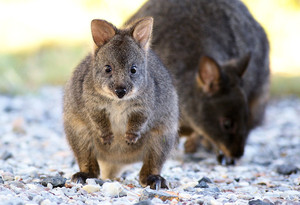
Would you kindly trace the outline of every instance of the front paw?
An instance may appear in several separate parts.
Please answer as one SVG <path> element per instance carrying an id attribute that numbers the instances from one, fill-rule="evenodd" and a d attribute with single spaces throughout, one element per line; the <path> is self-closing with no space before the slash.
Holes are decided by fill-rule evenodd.
<path id="1" fill-rule="evenodd" d="M 71 179 L 72 182 L 84 184 L 86 183 L 86 179 L 89 178 L 94 178 L 88 173 L 82 172 L 78 172 L 74 174 Z"/>
<path id="2" fill-rule="evenodd" d="M 217 156 L 217 160 L 219 163 L 219 164 L 228 166 L 231 165 L 235 165 L 235 159 L 230 157 L 227 157 L 223 154 L 218 154 Z"/>
<path id="3" fill-rule="evenodd" d="M 151 189 L 159 190 L 160 188 L 164 188 L 168 189 L 167 181 L 162 177 L 159 175 L 149 175 L 147 178 L 147 185 L 149 185 Z"/>
<path id="4" fill-rule="evenodd" d="M 135 144 L 140 137 L 140 134 L 138 133 L 131 133 L 127 132 L 125 136 L 126 140 L 126 142 L 128 145 L 132 145 Z"/>
<path id="5" fill-rule="evenodd" d="M 102 134 L 100 138 L 101 138 L 102 143 L 105 145 L 111 145 L 111 144 L 113 140 L 113 138 L 114 138 L 112 133 L 108 133 L 106 134 Z"/>
<path id="6" fill-rule="evenodd" d="M 198 143 L 194 138 L 190 137 L 188 138 L 187 139 L 184 145 L 184 149 L 185 153 L 196 153 L 198 148 Z"/>

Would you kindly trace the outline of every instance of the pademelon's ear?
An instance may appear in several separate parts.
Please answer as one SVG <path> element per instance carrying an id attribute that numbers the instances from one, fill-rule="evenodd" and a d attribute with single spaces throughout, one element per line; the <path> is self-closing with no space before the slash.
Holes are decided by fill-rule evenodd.
<path id="1" fill-rule="evenodd" d="M 153 25 L 153 18 L 151 17 L 145 17 L 137 22 L 134 26 L 132 35 L 136 42 L 140 44 L 141 47 L 145 50 L 146 50 L 149 48 L 152 31 Z"/>
<path id="2" fill-rule="evenodd" d="M 219 84 L 221 76 L 221 72 L 220 67 L 217 62 L 213 59 L 207 56 L 202 56 L 200 60 L 197 78 L 198 83 L 204 92 L 208 94 L 213 94 L 220 90 Z"/>
<path id="3" fill-rule="evenodd" d="M 100 47 L 109 41 L 116 33 L 115 27 L 111 24 L 104 20 L 94 19 L 91 23 L 91 30 L 93 39 L 97 47 Z"/>
<path id="4" fill-rule="evenodd" d="M 239 58 L 232 59 L 225 63 L 224 66 L 228 67 L 228 68 L 233 70 L 233 71 L 237 76 L 241 78 L 244 74 L 247 69 L 248 66 L 251 58 L 251 54 L 250 52 Z"/>
<path id="5" fill-rule="evenodd" d="M 250 52 L 248 53 L 239 59 L 237 61 L 236 67 L 235 67 L 237 75 L 240 77 L 242 77 L 246 70 L 249 64 L 251 58 L 251 54 Z"/>

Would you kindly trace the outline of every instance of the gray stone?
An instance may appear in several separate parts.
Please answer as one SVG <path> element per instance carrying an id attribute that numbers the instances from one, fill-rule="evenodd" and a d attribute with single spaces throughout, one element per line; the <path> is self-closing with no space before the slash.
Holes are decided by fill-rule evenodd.
<path id="1" fill-rule="evenodd" d="M 198 182 L 198 184 L 194 187 L 197 188 L 209 188 L 209 187 L 207 183 L 212 183 L 212 182 L 208 177 L 205 177 L 201 178 Z"/>
<path id="2" fill-rule="evenodd" d="M 283 164 L 285 165 L 281 165 L 277 167 L 277 172 L 280 174 L 285 175 L 289 175 L 293 173 L 297 173 L 299 170 L 299 168 L 294 165 L 290 164 Z"/>
<path id="3" fill-rule="evenodd" d="M 197 188 L 209 188 L 209 187 L 205 181 L 201 181 L 194 187 Z"/>
<path id="4" fill-rule="evenodd" d="M 140 202 L 133 204 L 136 205 L 152 205 L 153 203 L 149 200 L 143 200 L 145 201 L 140 201 Z"/>
<path id="5" fill-rule="evenodd" d="M 249 201 L 249 205 L 273 205 L 273 203 L 265 202 L 258 199 L 257 200 L 253 200 Z"/>
<path id="6" fill-rule="evenodd" d="M 208 188 L 205 190 L 213 193 L 219 193 L 220 191 L 221 190 L 217 187 L 212 187 L 214 188 Z"/>
<path id="7" fill-rule="evenodd" d="M 4 160 L 4 161 L 9 159 L 13 157 L 13 154 L 7 151 L 6 151 L 1 155 L 0 159 Z"/>
<path id="8" fill-rule="evenodd" d="M 100 185 L 101 186 L 106 182 L 100 179 L 95 179 L 96 184 Z"/>
<path id="9" fill-rule="evenodd" d="M 142 201 L 150 199 L 157 198 L 161 199 L 163 201 L 169 200 L 172 201 L 174 199 L 179 200 L 179 197 L 175 195 L 172 195 L 168 193 L 161 191 L 157 191 L 148 189 L 144 189 L 141 196 L 139 200 Z"/>
<path id="10" fill-rule="evenodd" d="M 207 183 L 212 183 L 212 182 L 208 177 L 204 177 L 202 178 L 197 182 L 199 183 L 203 181 Z"/>
<path id="11" fill-rule="evenodd" d="M 53 188 L 60 187 L 64 187 L 65 185 L 65 183 L 67 179 L 60 176 L 55 176 L 53 177 L 49 177 L 45 178 L 40 182 L 42 185 L 47 187 L 48 183 L 52 184 L 53 186 Z"/>

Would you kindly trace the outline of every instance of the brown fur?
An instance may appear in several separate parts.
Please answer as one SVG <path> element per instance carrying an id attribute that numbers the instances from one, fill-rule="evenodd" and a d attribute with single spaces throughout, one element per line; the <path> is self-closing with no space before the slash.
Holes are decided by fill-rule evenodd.
<path id="1" fill-rule="evenodd" d="M 229 158 L 238 158 L 242 156 L 249 132 L 262 121 L 267 100 L 269 81 L 269 46 L 267 37 L 263 29 L 253 17 L 245 5 L 239 0 L 148 0 L 128 22 L 146 16 L 151 16 L 155 19 L 153 41 L 153 49 L 160 57 L 173 76 L 179 97 L 181 116 L 181 125 L 183 132 L 190 129 L 195 133 L 204 137 L 217 148 L 217 152 L 222 151 Z M 199 143 L 194 143 L 202 137 L 193 137 L 188 139 L 186 147 L 190 150 L 195 151 Z"/>
<path id="2" fill-rule="evenodd" d="M 178 121 L 178 114 L 177 95 L 169 74 L 149 47 L 153 22 L 152 18 L 145 18 L 135 22 L 123 30 L 119 30 L 109 23 L 102 20 L 92 20 L 92 33 L 95 44 L 95 51 L 83 60 L 75 70 L 72 77 L 66 85 L 64 100 L 64 125 L 66 136 L 78 163 L 80 171 L 72 176 L 73 181 L 85 182 L 86 178 L 97 177 L 101 174 L 102 179 L 114 179 L 120 172 L 124 165 L 143 160 L 143 166 L 140 173 L 140 182 L 142 186 L 150 185 L 154 189 L 159 180 L 163 188 L 168 187 L 165 181 L 160 175 L 161 169 L 176 141 Z"/>

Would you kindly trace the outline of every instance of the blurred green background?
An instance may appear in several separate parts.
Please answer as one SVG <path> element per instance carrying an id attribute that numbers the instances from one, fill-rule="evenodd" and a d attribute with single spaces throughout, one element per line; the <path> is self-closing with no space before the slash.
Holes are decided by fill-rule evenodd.
<path id="1" fill-rule="evenodd" d="M 36 91 L 42 85 L 63 85 L 71 74 L 73 69 L 92 48 L 92 41 L 90 31 L 90 21 L 95 18 L 105 19 L 119 26 L 145 2 L 145 0 L 132 0 L 128 1 L 116 0 L 0 0 L 0 93 L 16 94 Z M 292 94 L 300 96 L 300 49 L 300 0 L 243 0 L 254 16 L 264 27 L 268 35 L 271 45 L 271 64 L 272 76 L 271 93 L 273 97 L 277 97 Z"/>

